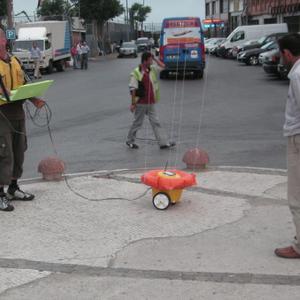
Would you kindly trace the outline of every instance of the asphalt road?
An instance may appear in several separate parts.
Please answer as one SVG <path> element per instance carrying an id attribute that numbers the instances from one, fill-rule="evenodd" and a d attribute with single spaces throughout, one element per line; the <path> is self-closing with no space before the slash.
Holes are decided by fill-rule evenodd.
<path id="1" fill-rule="evenodd" d="M 178 143 L 174 150 L 160 150 L 155 142 L 151 141 L 154 137 L 149 123 L 145 122 L 143 130 L 138 134 L 139 138 L 151 139 L 150 141 L 138 140 L 139 150 L 128 149 L 125 144 L 126 136 L 133 117 L 129 110 L 128 73 L 139 63 L 139 59 L 103 59 L 91 62 L 87 71 L 69 69 L 65 72 L 44 76 L 44 79 L 53 78 L 56 82 L 48 91 L 45 98 L 51 107 L 52 113 L 51 127 L 56 150 L 60 158 L 65 161 L 68 173 L 98 170 L 107 170 L 125 168 L 136 168 L 164 166 L 166 162 L 177 167 L 183 167 L 182 158 L 187 149 L 198 146 L 204 149 L 209 153 L 211 165 L 244 166 L 279 168 L 285 168 L 285 140 L 282 136 L 282 126 L 284 118 L 284 109 L 288 86 L 288 82 L 268 77 L 260 67 L 250 67 L 241 65 L 234 61 L 208 57 L 206 73 L 203 80 L 169 80 L 161 81 L 161 100 L 157 106 L 161 122 L 171 139 Z M 54 150 L 46 128 L 35 127 L 29 119 L 27 125 L 29 147 L 26 156 L 24 178 L 38 177 L 37 165 L 43 158 L 54 155 Z"/>

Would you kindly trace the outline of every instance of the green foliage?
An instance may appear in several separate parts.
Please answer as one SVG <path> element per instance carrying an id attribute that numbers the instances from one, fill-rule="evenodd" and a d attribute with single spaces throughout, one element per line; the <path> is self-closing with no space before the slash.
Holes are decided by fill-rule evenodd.
<path id="1" fill-rule="evenodd" d="M 124 8 L 122 4 L 121 4 L 119 0 L 81 0 L 79 1 L 80 9 L 80 16 L 89 21 L 96 20 L 98 24 L 103 24 L 107 21 L 120 15 L 124 12 Z"/>
<path id="2" fill-rule="evenodd" d="M 43 0 L 41 7 L 38 9 L 37 14 L 40 16 L 58 16 L 65 15 L 69 8 L 70 8 L 70 4 L 68 1 L 62 0 L 45 0 L 44 2 Z"/>
<path id="3" fill-rule="evenodd" d="M 0 0 L 0 16 L 3 17 L 1 16 L 5 16 L 7 15 L 7 11 L 6 7 L 7 3 L 6 0 Z"/>
<path id="4" fill-rule="evenodd" d="M 131 6 L 130 11 L 130 18 L 132 23 L 135 21 L 141 23 L 142 23 L 146 20 L 147 16 L 151 11 L 151 7 L 147 6 L 142 6 L 144 5 L 137 3 L 135 3 Z"/>

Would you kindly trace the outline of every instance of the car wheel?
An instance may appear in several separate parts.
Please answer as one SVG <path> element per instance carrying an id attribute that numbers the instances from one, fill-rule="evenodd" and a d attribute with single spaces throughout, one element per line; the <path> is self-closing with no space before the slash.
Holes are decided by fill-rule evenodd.
<path id="1" fill-rule="evenodd" d="M 249 64 L 253 66 L 256 65 L 258 65 L 258 57 L 256 56 L 250 56 L 249 59 Z"/>
<path id="2" fill-rule="evenodd" d="M 159 77 L 160 75 L 160 79 L 166 79 L 168 74 L 167 71 L 163 70 L 161 71 Z"/>
<path id="3" fill-rule="evenodd" d="M 202 79 L 204 74 L 203 70 L 196 72 L 196 79 Z"/>

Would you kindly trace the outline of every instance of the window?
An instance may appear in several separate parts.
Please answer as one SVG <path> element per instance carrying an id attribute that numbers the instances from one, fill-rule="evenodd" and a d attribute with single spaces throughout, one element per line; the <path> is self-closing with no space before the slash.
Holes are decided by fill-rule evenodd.
<path id="1" fill-rule="evenodd" d="M 235 42 L 241 40 L 243 40 L 245 38 L 245 34 L 244 31 L 239 31 L 235 33 L 231 39 L 231 42 Z"/>
<path id="2" fill-rule="evenodd" d="M 216 3 L 214 0 L 212 3 L 212 15 L 215 15 L 216 13 Z"/>
<path id="3" fill-rule="evenodd" d="M 50 49 L 51 48 L 51 44 L 47 39 L 45 42 L 45 50 Z"/>
<path id="4" fill-rule="evenodd" d="M 206 3 L 206 16 L 209 16 L 210 14 L 210 3 Z"/>
<path id="5" fill-rule="evenodd" d="M 220 6 L 220 10 L 219 8 L 220 12 L 220 13 L 224 13 L 224 0 L 220 0 L 220 5 L 219 3 Z"/>

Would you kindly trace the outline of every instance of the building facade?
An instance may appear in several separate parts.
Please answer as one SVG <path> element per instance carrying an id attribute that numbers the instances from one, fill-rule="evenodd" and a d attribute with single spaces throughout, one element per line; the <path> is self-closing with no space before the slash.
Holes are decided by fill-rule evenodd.
<path id="1" fill-rule="evenodd" d="M 209 36 L 220 36 L 227 35 L 229 27 L 228 26 L 228 8 L 229 8 L 228 4 L 228 0 L 205 0 L 205 15 L 204 26 L 207 30 L 209 34 Z"/>
<path id="2" fill-rule="evenodd" d="M 245 12 L 245 0 L 229 0 L 229 14 L 228 18 L 229 22 L 229 27 L 230 31 L 234 30 L 236 27 L 247 24 L 246 23 Z"/>
<path id="3" fill-rule="evenodd" d="M 263 24 L 282 23 L 284 22 L 288 24 L 289 30 L 291 32 L 300 32 L 300 0 L 247 0 L 246 15 L 248 19 L 248 24 Z"/>

